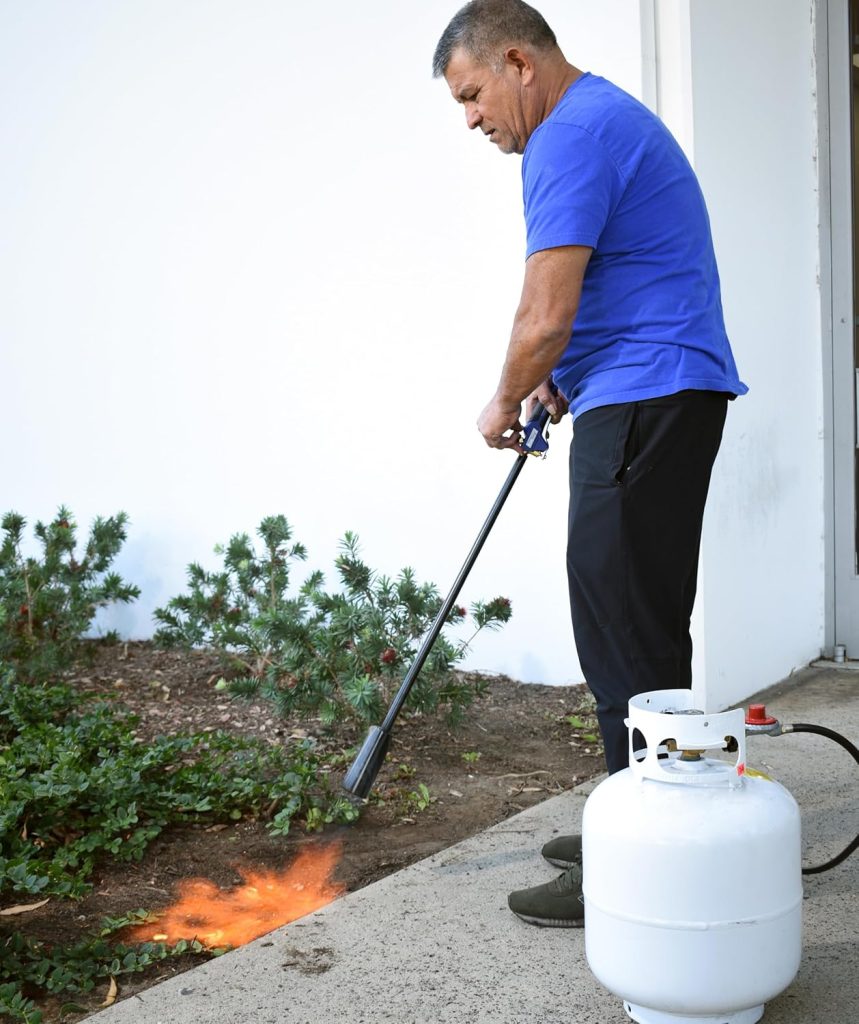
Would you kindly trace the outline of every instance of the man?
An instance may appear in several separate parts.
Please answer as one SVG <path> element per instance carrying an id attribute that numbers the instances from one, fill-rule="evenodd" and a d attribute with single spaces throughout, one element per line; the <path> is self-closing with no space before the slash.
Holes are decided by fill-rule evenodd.
<path id="1" fill-rule="evenodd" d="M 694 172 L 665 126 L 648 109 L 610 83 L 568 64 L 543 16 L 520 0 L 474 0 L 455 14 L 436 47 L 432 72 L 445 78 L 471 129 L 477 128 L 504 154 L 521 154 L 527 245 L 523 288 L 498 386 L 477 424 L 489 447 L 519 449 L 523 399 L 542 401 L 556 423 L 568 408 L 573 414 L 567 566 L 574 634 L 585 679 L 595 698 L 609 773 L 628 765 L 629 741 L 624 721 L 630 696 L 650 690 L 691 686 L 690 618 L 695 594 L 702 518 L 712 465 L 719 447 L 728 400 L 748 391 L 737 374 L 723 320 L 717 270 L 706 209 Z M 553 882 L 510 894 L 509 907 L 530 924 L 581 926 L 581 837 L 568 835 L 545 844 L 544 857 L 567 870 Z"/>

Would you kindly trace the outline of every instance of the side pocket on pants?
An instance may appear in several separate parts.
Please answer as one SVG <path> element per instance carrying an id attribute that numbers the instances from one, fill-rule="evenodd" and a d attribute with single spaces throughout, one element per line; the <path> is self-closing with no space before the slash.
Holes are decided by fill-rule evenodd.
<path id="1" fill-rule="evenodd" d="M 639 412 L 638 403 L 630 403 L 626 410 L 619 426 L 615 449 L 615 457 L 613 467 L 613 480 L 619 486 L 623 486 L 627 476 L 637 455 L 640 451 Z"/>

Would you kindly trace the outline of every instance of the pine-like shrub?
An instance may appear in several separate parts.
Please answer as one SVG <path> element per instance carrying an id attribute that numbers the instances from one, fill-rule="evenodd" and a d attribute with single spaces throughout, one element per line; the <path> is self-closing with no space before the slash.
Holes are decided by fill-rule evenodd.
<path id="1" fill-rule="evenodd" d="M 433 583 L 419 583 L 409 567 L 393 578 L 373 572 L 360 556 L 357 536 L 347 532 L 335 563 L 340 587 L 328 591 L 322 572 L 312 571 L 298 587 L 290 590 L 291 568 L 308 557 L 303 545 L 293 542 L 291 528 L 282 514 L 265 518 L 257 531 L 263 547 L 259 552 L 247 534 L 235 534 L 226 546 L 215 549 L 223 558 L 223 568 L 209 572 L 196 562 L 188 567 L 188 592 L 174 598 L 154 613 L 160 625 L 154 640 L 164 645 L 208 646 L 218 651 L 232 673 L 231 692 L 246 696 L 259 694 L 275 703 L 282 715 L 319 716 L 326 725 L 345 718 L 364 722 L 378 719 L 414 657 L 423 638 L 441 608 L 441 599 Z M 472 636 L 456 640 L 442 631 L 410 695 L 411 708 L 427 712 L 443 706 L 455 719 L 483 687 L 481 681 L 453 671 L 479 630 L 498 628 L 511 617 L 511 605 L 507 597 L 471 605 Z M 448 624 L 465 626 L 469 613 L 462 606 L 453 608 Z"/>
<path id="2" fill-rule="evenodd" d="M 26 524 L 25 517 L 15 512 L 5 513 L 0 523 L 0 660 L 13 665 L 20 680 L 45 680 L 69 667 L 98 609 L 115 602 L 128 603 L 139 597 L 139 588 L 125 581 L 110 567 L 126 539 L 128 516 L 122 512 L 106 518 L 96 517 L 82 551 L 77 550 L 77 527 L 70 510 L 62 505 L 51 523 L 35 523 L 34 533 L 41 546 L 41 557 L 26 556 L 22 549 Z"/>

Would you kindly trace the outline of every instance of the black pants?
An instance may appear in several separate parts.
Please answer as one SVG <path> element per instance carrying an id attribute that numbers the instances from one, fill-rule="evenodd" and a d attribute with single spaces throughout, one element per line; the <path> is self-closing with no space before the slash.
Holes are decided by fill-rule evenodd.
<path id="1" fill-rule="evenodd" d="M 624 723 L 630 697 L 650 690 L 691 687 L 692 644 L 689 629 L 695 596 L 702 521 L 712 466 L 720 444 L 729 395 L 710 391 L 685 391 L 667 397 L 601 407 L 583 413 L 576 419 L 570 455 L 570 501 L 567 562 L 574 636 L 585 679 L 595 697 L 609 773 L 628 766 L 628 737 Z"/>

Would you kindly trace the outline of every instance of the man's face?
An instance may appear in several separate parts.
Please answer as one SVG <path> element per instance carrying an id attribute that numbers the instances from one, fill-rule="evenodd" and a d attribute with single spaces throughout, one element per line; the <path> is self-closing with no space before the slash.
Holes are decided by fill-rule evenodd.
<path id="1" fill-rule="evenodd" d="M 470 129 L 478 128 L 504 153 L 523 153 L 530 133 L 527 129 L 524 113 L 521 74 L 515 64 L 506 61 L 498 74 L 488 66 L 478 63 L 461 49 L 456 49 L 444 74 L 454 99 L 464 106 L 467 124 Z"/>

